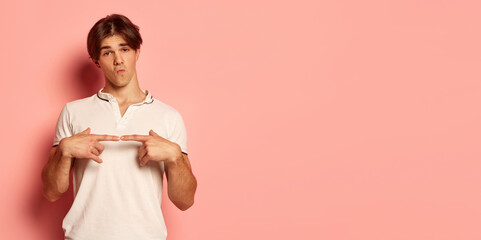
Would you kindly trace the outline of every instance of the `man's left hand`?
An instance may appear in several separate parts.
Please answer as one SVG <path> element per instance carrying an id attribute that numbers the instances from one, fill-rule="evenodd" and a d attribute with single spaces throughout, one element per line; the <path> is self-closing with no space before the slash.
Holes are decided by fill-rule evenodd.
<path id="1" fill-rule="evenodd" d="M 160 136 L 152 130 L 150 130 L 148 135 L 125 135 L 120 138 L 123 141 L 137 141 L 142 143 L 142 145 L 138 151 L 138 156 L 141 166 L 145 166 L 149 161 L 155 161 L 159 162 L 163 161 L 167 164 L 175 164 L 179 158 L 182 158 L 182 153 L 180 148 L 177 144 L 166 139 Z"/>

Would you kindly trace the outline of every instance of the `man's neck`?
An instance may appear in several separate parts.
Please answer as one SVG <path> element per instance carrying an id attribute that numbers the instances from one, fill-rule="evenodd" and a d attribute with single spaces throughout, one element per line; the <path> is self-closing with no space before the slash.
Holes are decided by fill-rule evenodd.
<path id="1" fill-rule="evenodd" d="M 116 99 L 119 104 L 131 104 L 141 102 L 144 100 L 147 94 L 142 91 L 139 86 L 137 81 L 131 81 L 128 85 L 121 87 L 117 87 L 113 86 L 106 81 L 106 83 L 102 91 L 103 92 L 111 94 Z"/>

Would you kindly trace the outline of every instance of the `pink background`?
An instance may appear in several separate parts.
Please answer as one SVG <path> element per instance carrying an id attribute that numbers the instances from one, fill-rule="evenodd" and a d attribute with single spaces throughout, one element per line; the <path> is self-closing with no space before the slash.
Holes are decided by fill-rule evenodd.
<path id="1" fill-rule="evenodd" d="M 102 85 L 101 73 L 89 62 L 85 43 L 88 30 L 99 19 L 110 13 L 123 13 L 140 26 L 144 41 L 138 66 L 141 87 L 180 111 L 188 129 L 190 158 L 199 183 L 195 206 L 185 212 L 177 211 L 168 200 L 163 203 L 170 239 L 230 240 L 247 239 L 481 239 L 481 161 L 481 114 L 479 107 L 481 100 L 481 1 L 406 0 L 272 1 L 245 0 L 241 1 L 109 1 L 3 1 L 0 6 L 1 32 L 0 96 L 1 111 L 0 224 L 0 239 L 62 239 L 61 222 L 72 200 L 71 192 L 53 205 L 41 197 L 40 173 L 52 143 L 56 120 L 64 103 L 94 94 Z"/>

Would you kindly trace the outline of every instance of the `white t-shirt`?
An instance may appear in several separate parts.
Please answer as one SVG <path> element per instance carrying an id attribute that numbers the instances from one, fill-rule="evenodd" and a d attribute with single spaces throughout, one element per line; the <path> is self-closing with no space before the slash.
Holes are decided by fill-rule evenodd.
<path id="1" fill-rule="evenodd" d="M 151 162 L 141 168 L 137 156 L 140 142 L 126 141 L 105 141 L 100 142 L 105 148 L 99 157 L 104 161 L 100 164 L 90 159 L 75 159 L 73 169 L 73 179 L 74 201 L 63 221 L 63 227 L 65 234 L 65 239 L 82 240 L 131 240 L 135 239 L 150 240 L 161 240 L 166 239 L 167 233 L 161 209 L 162 185 L 164 168 L 163 163 Z M 92 134 L 106 134 L 119 136 L 134 134 L 148 135 L 151 129 L 161 136 L 179 145 L 184 153 L 187 153 L 187 139 L 185 127 L 181 115 L 173 108 L 152 97 L 148 91 L 144 101 L 130 106 L 122 118 L 117 101 L 113 96 L 100 90 L 97 94 L 90 97 L 74 101 L 66 104 L 61 113 L 57 123 L 54 145 L 58 145 L 61 139 L 72 136 L 90 127 Z"/>

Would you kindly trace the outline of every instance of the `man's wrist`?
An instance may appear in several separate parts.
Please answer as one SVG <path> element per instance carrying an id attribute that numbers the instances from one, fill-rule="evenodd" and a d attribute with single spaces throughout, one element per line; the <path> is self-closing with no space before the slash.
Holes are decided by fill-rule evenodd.
<path id="1" fill-rule="evenodd" d="M 70 152 L 68 151 L 68 147 L 66 146 L 66 142 L 65 142 L 67 138 L 63 138 L 59 143 L 58 148 L 59 153 L 62 159 L 65 158 L 72 158 L 72 156 Z"/>
<path id="2" fill-rule="evenodd" d="M 183 157 L 182 152 L 180 146 L 174 143 L 176 147 L 176 150 L 171 159 L 171 161 L 167 162 L 167 165 L 170 167 L 175 167 L 183 162 Z"/>

